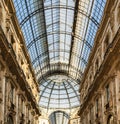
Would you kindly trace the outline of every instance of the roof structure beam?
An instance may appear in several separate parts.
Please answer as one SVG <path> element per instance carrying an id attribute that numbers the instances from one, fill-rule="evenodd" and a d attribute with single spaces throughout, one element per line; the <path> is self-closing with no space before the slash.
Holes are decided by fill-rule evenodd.
<path id="1" fill-rule="evenodd" d="M 77 98 L 80 103 L 80 100 L 76 90 L 74 88 L 68 80 L 69 84 L 73 90 L 76 95 Z"/>
<path id="2" fill-rule="evenodd" d="M 42 95 L 43 96 L 44 91 L 45 91 L 52 81 L 49 81 L 45 88 L 43 90 L 41 95 L 40 96 L 40 100 Z"/>
<path id="3" fill-rule="evenodd" d="M 69 60 L 69 65 L 68 72 L 69 74 L 71 62 L 73 48 L 74 43 L 74 39 L 76 26 L 77 16 L 79 3 L 80 0 L 76 0 L 75 9 L 74 13 L 74 17 L 73 28 L 72 32 L 71 36 L 72 34 L 71 43 L 70 51 Z"/>
<path id="4" fill-rule="evenodd" d="M 84 45 L 86 41 L 85 39 L 86 37 L 87 32 L 90 19 L 88 19 L 87 26 L 85 32 L 84 38 L 83 41 L 84 43 L 82 45 L 82 49 L 80 55 L 80 57 L 81 58 L 83 50 Z M 92 2 L 92 3 L 89 14 L 89 18 L 90 16 L 92 11 L 94 0 Z M 78 67 L 80 63 L 80 60 L 79 58 Z M 79 71 L 79 67 L 77 68 L 77 72 Z M 78 72 L 77 74 L 76 72 L 76 78 L 78 74 Z"/>
<path id="5" fill-rule="evenodd" d="M 52 64 L 50 65 L 52 69 L 49 71 L 48 69 L 47 73 L 43 74 L 43 77 L 46 78 L 54 74 L 62 74 L 62 73 L 68 76 L 72 76 L 70 77 L 74 79 L 77 81 L 75 77 L 69 74 L 71 73 L 68 73 L 67 68 L 69 68 L 69 66 L 67 64 L 61 63 L 60 65 L 58 64 Z M 77 71 L 77 68 L 71 65 L 70 64 L 70 69 L 71 68 L 75 71 Z M 40 82 L 42 79 L 42 77 L 39 77 L 38 81 Z M 62 68 L 58 70 L 59 69 L 55 67 L 58 66 L 62 67 Z M 39 70 L 36 74 L 36 75 L 40 73 L 39 72 L 42 70 Z M 85 60 L 82 58 L 83 60 L 82 61 L 86 64 Z M 79 72 L 82 76 L 83 73 L 80 71 Z M 43 71 L 46 67 L 45 65 L 44 68 L 42 68 Z"/>
<path id="6" fill-rule="evenodd" d="M 32 24 L 30 18 L 29 20 L 30 26 L 32 33 L 33 39 L 35 39 L 34 33 L 32 32 L 34 32 L 32 28 Z M 26 8 L 28 14 L 29 16 L 29 11 L 27 3 L 27 1 L 25 0 Z M 39 65 L 41 69 L 41 64 L 39 60 Z M 37 50 L 36 42 L 35 45 L 35 46 Z M 38 51 L 36 50 L 37 55 L 38 55 Z M 41 73 L 42 73 L 42 72 L 41 71 Z"/>
<path id="7" fill-rule="evenodd" d="M 71 108 L 71 104 L 69 94 L 65 85 L 64 81 L 63 80 L 63 84 L 65 88 L 68 98 L 69 104 L 69 108 Z M 70 110 L 71 112 L 71 109 Z"/>
<path id="8" fill-rule="evenodd" d="M 55 82 L 54 82 L 49 96 L 47 108 L 47 112 L 49 109 L 49 108 L 51 97 L 55 84 Z"/>
<path id="9" fill-rule="evenodd" d="M 42 5 L 44 9 L 43 8 L 44 18 L 45 23 L 44 24 L 45 28 L 46 40 L 47 47 L 48 57 L 48 61 L 49 71 L 50 69 L 50 63 L 49 50 L 48 41 L 47 32 L 46 25 L 45 16 L 45 12 L 44 8 L 45 10 L 44 4 L 44 0 L 41 1 L 43 1 L 43 5 Z"/>

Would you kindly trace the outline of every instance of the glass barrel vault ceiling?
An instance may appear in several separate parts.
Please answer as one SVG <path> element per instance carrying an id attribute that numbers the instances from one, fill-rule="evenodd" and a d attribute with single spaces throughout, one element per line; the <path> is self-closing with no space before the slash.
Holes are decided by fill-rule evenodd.
<path id="1" fill-rule="evenodd" d="M 101 20 L 106 0 L 13 0 L 14 5 L 16 10 L 16 14 L 22 30 L 26 43 L 27 48 L 30 55 L 31 60 L 35 73 L 37 79 L 40 83 L 41 92 L 40 95 L 40 106 L 43 106 L 47 108 L 56 108 L 61 107 L 61 108 L 65 107 L 70 108 L 75 106 L 79 106 L 78 87 L 79 87 L 78 83 L 79 83 L 81 79 L 87 64 L 88 58 L 93 45 L 95 36 Z M 55 107 L 51 102 L 54 102 L 49 98 L 57 99 Z M 60 80 L 59 84 L 54 78 L 55 75 Z M 74 100 L 71 99 L 76 97 L 76 103 L 72 103 Z M 62 94 L 66 94 L 65 98 L 63 98 Z M 65 106 L 61 105 L 64 103 L 68 104 Z"/>
<path id="2" fill-rule="evenodd" d="M 75 80 L 74 80 L 67 76 L 63 75 L 54 75 L 49 77 L 48 76 L 47 81 L 40 81 L 42 82 L 41 85 L 40 103 L 41 106 L 47 108 L 48 110 L 53 108 L 60 109 L 58 108 L 65 109 L 71 109 L 75 107 L 78 107 L 80 104 L 78 89 L 79 91 L 79 87 Z"/>
<path id="3" fill-rule="evenodd" d="M 56 111 L 52 113 L 49 117 L 50 121 L 50 124 L 68 124 L 70 116 L 69 118 L 69 115 L 67 113 L 60 111 Z"/>

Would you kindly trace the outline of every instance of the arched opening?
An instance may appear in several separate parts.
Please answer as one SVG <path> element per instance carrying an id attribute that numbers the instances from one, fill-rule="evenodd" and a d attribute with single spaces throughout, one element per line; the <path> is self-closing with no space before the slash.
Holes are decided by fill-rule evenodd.
<path id="1" fill-rule="evenodd" d="M 49 116 L 50 124 L 68 124 L 69 120 L 69 115 L 66 113 L 62 111 L 56 111 L 54 112 Z"/>

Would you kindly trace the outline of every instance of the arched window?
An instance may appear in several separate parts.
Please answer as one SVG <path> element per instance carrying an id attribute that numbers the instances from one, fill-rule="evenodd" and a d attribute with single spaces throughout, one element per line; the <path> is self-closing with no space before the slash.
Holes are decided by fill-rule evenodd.
<path id="1" fill-rule="evenodd" d="M 7 124 L 14 124 L 14 122 L 12 116 L 9 115 L 7 120 Z"/>

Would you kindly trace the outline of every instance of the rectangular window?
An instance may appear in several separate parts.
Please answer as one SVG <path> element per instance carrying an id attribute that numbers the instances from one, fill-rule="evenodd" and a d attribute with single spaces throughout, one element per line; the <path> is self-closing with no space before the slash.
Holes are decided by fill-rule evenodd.
<path id="1" fill-rule="evenodd" d="M 109 85 L 107 85 L 106 88 L 106 101 L 108 104 L 110 96 Z"/>
<path id="2" fill-rule="evenodd" d="M 10 94 L 10 100 L 13 104 L 14 98 L 14 88 L 11 84 L 11 88 L 9 96 Z"/>

